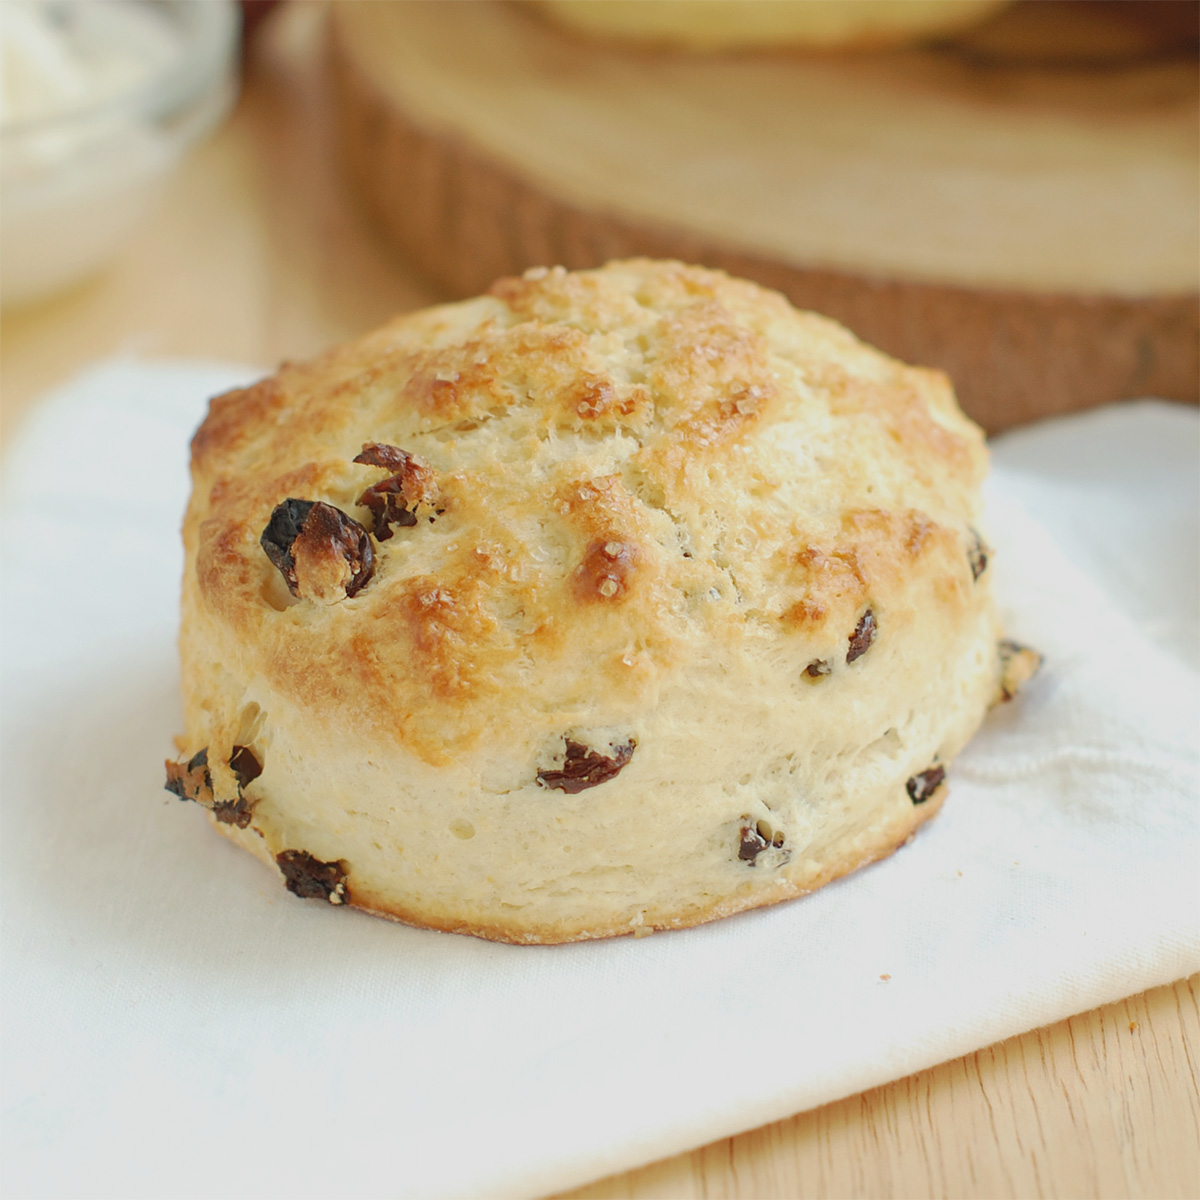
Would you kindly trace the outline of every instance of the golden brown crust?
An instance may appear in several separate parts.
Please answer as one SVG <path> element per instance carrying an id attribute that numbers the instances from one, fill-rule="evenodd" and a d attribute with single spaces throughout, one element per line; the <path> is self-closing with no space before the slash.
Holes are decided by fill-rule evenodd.
<path id="1" fill-rule="evenodd" d="M 847 512 L 834 542 L 805 545 L 792 555 L 792 576 L 803 597 L 783 613 L 784 622 L 806 627 L 821 626 L 831 622 L 845 628 L 850 613 L 859 611 L 876 594 L 882 594 L 893 580 L 907 577 L 924 556 L 940 552 L 943 558 L 956 565 L 964 559 L 965 545 L 956 533 L 937 525 L 921 512 L 890 513 L 877 510 Z M 965 572 L 950 570 L 942 577 L 942 588 L 959 601 L 965 597 Z"/>

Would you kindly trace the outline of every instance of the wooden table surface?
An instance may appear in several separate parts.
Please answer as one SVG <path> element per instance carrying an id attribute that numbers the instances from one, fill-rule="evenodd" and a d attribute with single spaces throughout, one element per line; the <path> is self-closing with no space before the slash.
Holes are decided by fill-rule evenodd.
<path id="1" fill-rule="evenodd" d="M 1200 979 L 1199 975 L 1029 1033 L 864 1094 L 574 1191 L 574 1197 L 1051 1197 L 1200 1197 Z M 327 97 L 315 8 L 305 5 L 278 13 L 262 27 L 248 58 L 244 95 L 232 119 L 194 155 L 171 185 L 168 201 L 115 266 L 97 279 L 33 308 L 4 314 L 0 334 L 0 438 L 6 441 L 40 394 L 94 359 L 114 355 L 205 357 L 274 366 L 365 331 L 396 312 L 445 298 L 389 254 L 343 195 L 330 149 Z"/>

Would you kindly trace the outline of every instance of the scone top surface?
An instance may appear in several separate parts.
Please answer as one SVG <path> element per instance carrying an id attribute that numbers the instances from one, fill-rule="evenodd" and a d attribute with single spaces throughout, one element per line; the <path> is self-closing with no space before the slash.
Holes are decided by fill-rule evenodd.
<path id="1" fill-rule="evenodd" d="M 713 272 L 636 260 L 581 274 L 552 271 L 499 282 L 486 297 L 400 318 L 366 339 L 218 400 L 194 441 L 195 499 L 188 527 L 197 540 L 200 594 L 263 676 L 326 719 L 398 742 L 431 763 L 472 748 L 484 737 L 505 742 L 585 705 L 637 706 L 698 647 L 798 632 L 823 651 L 844 639 L 869 591 L 885 594 L 924 539 L 962 535 L 985 464 L 978 433 L 957 411 L 942 376 L 900 365 L 864 347 L 832 322 L 795 311 L 776 294 Z M 295 602 L 259 544 L 274 507 L 290 496 L 326 501 L 371 527 L 370 514 L 357 498 L 387 472 L 352 461 L 372 442 L 398 446 L 431 465 L 437 498 L 419 507 L 420 521 L 377 545 L 374 579 L 351 600 Z"/>
<path id="2" fill-rule="evenodd" d="M 187 518 L 183 648 L 190 752 L 207 745 L 218 791 L 230 754 L 277 718 L 294 727 L 290 738 L 368 758 L 381 776 L 441 771 L 493 798 L 539 793 L 572 740 L 612 759 L 626 748 L 651 761 L 646 732 L 665 720 L 679 755 L 695 705 L 697 737 L 727 727 L 704 772 L 742 771 L 736 759 L 763 753 L 761 726 L 780 705 L 805 705 L 869 662 L 868 647 L 912 638 L 987 643 L 968 687 L 970 714 L 952 719 L 951 754 L 977 724 L 994 688 L 991 611 L 981 591 L 974 523 L 985 459 L 980 432 L 959 411 L 943 375 L 902 365 L 863 345 L 842 328 L 750 283 L 674 263 L 633 260 L 582 273 L 538 269 L 497 283 L 486 296 L 401 317 L 360 341 L 215 400 L 193 443 L 194 494 Z M 369 532 L 370 577 L 358 587 L 337 535 L 296 550 L 295 588 L 264 549 L 263 534 L 286 500 L 327 504 Z M 866 712 L 851 692 L 827 712 Z M 274 855 L 289 840 L 256 825 Z M 272 749 L 265 745 L 262 787 L 269 791 Z M 930 645 L 929 679 L 947 676 Z M 922 766 L 940 745 L 911 749 Z M 392 493 L 391 511 L 371 488 Z"/>

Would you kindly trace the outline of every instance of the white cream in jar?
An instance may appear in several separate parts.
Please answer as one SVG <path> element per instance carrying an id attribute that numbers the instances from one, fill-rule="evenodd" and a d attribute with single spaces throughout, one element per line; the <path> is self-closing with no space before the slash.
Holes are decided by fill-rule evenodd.
<path id="1" fill-rule="evenodd" d="M 156 198 L 164 178 L 196 133 L 197 119 L 204 129 L 226 108 L 231 92 L 227 73 L 236 22 L 229 0 L 174 5 L 133 0 L 5 0 L 0 5 L 0 296 L 6 305 L 34 300 L 100 268 L 134 232 Z M 199 51 L 194 41 L 198 31 L 205 40 Z"/>

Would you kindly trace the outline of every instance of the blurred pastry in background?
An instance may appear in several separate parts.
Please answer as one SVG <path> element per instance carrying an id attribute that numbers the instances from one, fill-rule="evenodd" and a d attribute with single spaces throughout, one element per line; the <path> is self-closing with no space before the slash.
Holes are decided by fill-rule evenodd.
<path id="1" fill-rule="evenodd" d="M 339 137 L 352 188 L 388 240 L 451 295 L 465 296 L 540 262 L 584 269 L 621 256 L 673 257 L 720 267 L 783 291 L 798 307 L 830 314 L 889 355 L 946 369 L 968 414 L 991 429 L 1141 394 L 1195 400 L 1200 369 L 1197 269 L 1200 235 L 1195 4 L 1024 0 L 955 35 L 870 53 L 773 52 L 671 53 L 580 35 L 542 18 L 532 4 L 339 2 L 331 9 L 331 45 Z M 761 11 L 773 5 L 680 3 L 632 7 Z M 902 0 L 881 6 L 856 0 L 833 8 L 916 10 Z M 567 6 L 616 12 L 621 4 Z"/>
<path id="2" fill-rule="evenodd" d="M 529 0 L 537 8 L 560 25 L 594 37 L 702 52 L 756 48 L 795 47 L 819 50 L 873 49 L 954 33 L 973 26 L 1008 4 L 1011 0 Z"/>

